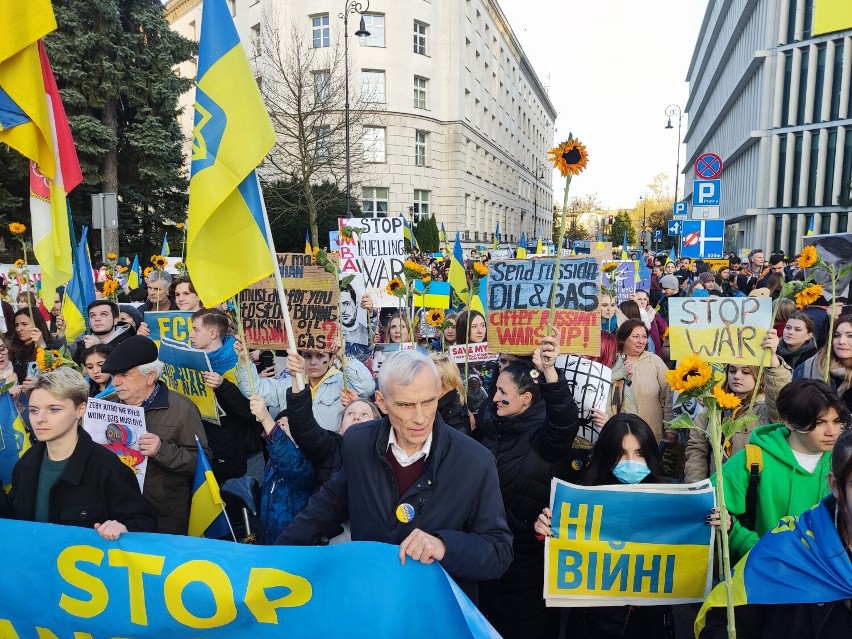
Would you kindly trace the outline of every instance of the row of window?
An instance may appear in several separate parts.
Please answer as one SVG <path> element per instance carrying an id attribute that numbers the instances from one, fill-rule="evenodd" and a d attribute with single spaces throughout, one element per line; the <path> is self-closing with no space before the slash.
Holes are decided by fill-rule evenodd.
<path id="1" fill-rule="evenodd" d="M 800 205 L 802 167 L 804 154 L 808 154 L 808 174 L 806 183 L 807 193 L 804 201 L 806 206 L 816 206 L 817 192 L 821 189 L 823 206 L 841 206 L 848 207 L 852 202 L 852 128 L 845 131 L 844 139 L 838 140 L 838 128 L 812 131 L 809 148 L 804 148 L 804 134 L 800 132 L 795 134 L 792 146 L 788 144 L 788 135 L 780 135 L 780 150 L 778 164 L 778 182 L 776 194 L 776 207 L 784 206 L 785 185 L 790 183 L 792 195 L 789 205 L 795 207 Z M 817 178 L 820 140 L 822 136 L 827 136 L 827 152 L 825 158 L 824 178 L 822 185 Z M 842 145 L 840 158 L 842 163 L 840 174 L 840 196 L 834 202 L 832 198 L 835 185 L 834 179 L 836 164 L 838 157 L 838 145 Z M 786 174 L 787 157 L 789 153 L 793 154 L 791 175 Z"/>
<path id="2" fill-rule="evenodd" d="M 384 70 L 366 70 L 362 71 L 361 84 L 361 92 L 363 101 L 367 103 L 386 103 L 386 75 Z M 331 75 L 329 70 L 318 70 L 313 72 L 314 92 L 315 104 L 321 105 L 331 99 Z M 413 107 L 423 109 L 427 109 L 427 98 L 428 78 L 414 75 L 413 82 Z"/>
<path id="3" fill-rule="evenodd" d="M 358 37 L 362 46 L 375 47 L 385 47 L 385 16 L 381 14 L 363 13 L 363 17 L 365 28 L 370 35 Z M 326 48 L 330 46 L 330 19 L 329 14 L 319 14 L 311 17 L 312 35 L 312 48 Z M 413 53 L 427 56 L 427 33 L 428 25 L 419 21 L 413 21 Z"/>
<path id="4" fill-rule="evenodd" d="M 388 203 L 389 195 L 389 189 L 385 187 L 363 187 L 362 192 L 361 204 L 362 212 L 365 217 L 377 217 L 386 216 L 389 211 Z M 430 190 L 413 189 L 413 212 L 416 221 L 430 215 Z"/>
<path id="5" fill-rule="evenodd" d="M 386 142 L 386 129 L 382 127 L 376 127 L 364 126 L 363 131 L 362 143 L 363 147 L 363 161 L 370 163 L 383 163 L 387 161 Z M 316 136 L 315 159 L 320 162 L 329 162 L 332 156 L 332 134 L 330 126 L 316 127 Z M 428 132 L 421 130 L 416 130 L 414 140 L 414 158 L 416 166 L 427 166 Z"/>
<path id="6" fill-rule="evenodd" d="M 826 82 L 827 51 L 828 43 L 824 42 L 816 46 L 816 56 L 812 59 L 810 47 L 805 47 L 800 50 L 800 58 L 797 69 L 793 69 L 795 56 L 792 50 L 784 52 L 784 79 L 781 118 L 780 126 L 800 125 L 809 123 L 836 120 L 840 118 L 841 108 L 841 90 L 844 73 L 849 74 L 850 70 L 843 68 L 844 48 L 844 39 L 833 41 L 834 57 L 831 67 L 831 83 Z M 808 103 L 808 80 L 810 74 L 816 74 L 812 102 Z M 798 84 L 795 96 L 791 96 L 795 82 L 794 72 L 798 72 Z M 847 113 L 852 113 L 852 92 L 850 92 Z M 791 110 L 795 104 L 795 117 L 791 117 Z M 813 116 L 808 120 L 807 112 L 810 108 Z M 823 108 L 824 101 L 828 108 Z"/>

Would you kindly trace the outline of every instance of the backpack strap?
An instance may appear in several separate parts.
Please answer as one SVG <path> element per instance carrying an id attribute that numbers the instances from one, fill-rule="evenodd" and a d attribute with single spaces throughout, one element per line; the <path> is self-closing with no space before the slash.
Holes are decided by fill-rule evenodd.
<path id="1" fill-rule="evenodd" d="M 746 467 L 749 471 L 749 481 L 746 496 L 746 509 L 741 522 L 743 526 L 754 531 L 756 521 L 757 499 L 758 486 L 763 465 L 762 449 L 757 444 L 746 444 Z"/>

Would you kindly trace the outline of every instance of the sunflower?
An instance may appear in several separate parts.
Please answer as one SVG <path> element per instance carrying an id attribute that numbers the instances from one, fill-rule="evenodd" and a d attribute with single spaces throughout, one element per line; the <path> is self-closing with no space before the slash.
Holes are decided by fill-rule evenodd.
<path id="1" fill-rule="evenodd" d="M 36 351 L 35 360 L 37 364 L 40 371 L 46 370 L 45 363 L 45 349 L 39 347 Z"/>
<path id="2" fill-rule="evenodd" d="M 606 273 L 610 273 L 618 268 L 619 264 L 617 262 L 612 261 L 607 263 L 602 267 L 602 271 Z"/>
<path id="3" fill-rule="evenodd" d="M 426 273 L 427 271 L 426 267 L 412 260 L 405 260 L 403 267 L 405 271 L 412 273 L 413 276 L 420 276 Z"/>
<path id="4" fill-rule="evenodd" d="M 664 331 L 661 337 L 661 341 L 663 341 L 667 339 L 669 335 L 669 328 L 667 327 Z"/>
<path id="5" fill-rule="evenodd" d="M 734 409 L 741 405 L 741 400 L 736 395 L 723 391 L 721 384 L 713 387 L 712 393 L 720 408 L 725 409 Z"/>
<path id="6" fill-rule="evenodd" d="M 588 162 L 588 155 L 585 147 L 578 139 L 569 139 L 547 153 L 554 165 L 560 172 L 563 177 L 579 175 L 586 167 Z"/>
<path id="7" fill-rule="evenodd" d="M 476 274 L 481 277 L 484 277 L 488 275 L 488 267 L 480 262 L 473 262 L 473 269 Z"/>
<path id="8" fill-rule="evenodd" d="M 666 373 L 666 378 L 673 390 L 681 392 L 687 392 L 702 387 L 711 379 L 712 373 L 711 367 L 699 357 L 694 354 L 683 359 L 676 369 Z"/>
<path id="9" fill-rule="evenodd" d="M 17 259 L 14 264 L 16 268 L 20 269 L 24 267 L 25 265 L 24 260 L 22 259 Z"/>
<path id="10" fill-rule="evenodd" d="M 317 246 L 312 248 L 311 254 L 312 256 L 311 261 L 312 265 L 316 265 L 317 263 L 317 257 L 319 253 L 321 247 Z"/>
<path id="11" fill-rule="evenodd" d="M 815 265 L 819 258 L 816 246 L 810 245 L 805 247 L 804 247 L 797 261 L 800 268 L 808 268 Z"/>
<path id="12" fill-rule="evenodd" d="M 8 230 L 14 235 L 22 235 L 27 229 L 27 227 L 21 223 L 13 222 L 8 225 Z"/>
<path id="13" fill-rule="evenodd" d="M 176 226 L 176 227 L 178 230 L 182 230 L 184 227 L 184 223 L 178 223 Z"/>
<path id="14" fill-rule="evenodd" d="M 438 328 L 443 324 L 445 317 L 444 310 L 437 308 L 429 310 L 426 317 L 428 325 L 433 327 Z"/>
<path id="15" fill-rule="evenodd" d="M 425 275 L 421 278 L 422 284 L 423 282 L 424 287 L 428 286 L 431 282 L 432 280 L 431 276 Z"/>
<path id="16" fill-rule="evenodd" d="M 805 288 L 795 295 L 795 301 L 797 309 L 801 310 L 813 303 L 823 295 L 823 290 L 821 286 L 817 284 L 815 284 Z"/>
<path id="17" fill-rule="evenodd" d="M 103 294 L 108 297 L 114 294 L 118 288 L 118 284 L 116 280 L 109 279 L 104 282 L 103 290 Z"/>
<path id="18" fill-rule="evenodd" d="M 167 259 L 163 256 L 159 255 L 155 255 L 151 257 L 151 263 L 158 269 L 164 268 L 167 264 Z"/>
<path id="19" fill-rule="evenodd" d="M 106 256 L 107 258 L 107 260 L 116 260 L 118 256 L 116 253 L 112 252 L 108 252 Z"/>
<path id="20" fill-rule="evenodd" d="M 146 267 L 143 272 L 143 278 L 147 278 L 153 271 L 154 269 L 151 267 Z"/>
<path id="21" fill-rule="evenodd" d="M 396 277 L 389 281 L 386 287 L 386 291 L 391 295 L 399 296 L 401 291 L 404 291 L 404 287 L 403 283 L 399 277 Z"/>

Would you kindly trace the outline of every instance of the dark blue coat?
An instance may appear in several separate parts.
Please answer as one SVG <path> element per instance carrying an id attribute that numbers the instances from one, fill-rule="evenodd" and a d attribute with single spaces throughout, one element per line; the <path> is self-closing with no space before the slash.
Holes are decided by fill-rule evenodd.
<path id="1" fill-rule="evenodd" d="M 390 464 L 385 457 L 391 426 L 388 417 L 350 427 L 343 441 L 343 466 L 311 499 L 308 505 L 278 538 L 277 544 L 310 545 L 328 530 L 333 529 L 349 519 L 353 541 L 374 541 L 398 545 L 416 528 L 439 537 L 446 543 L 446 553 L 440 563 L 474 601 L 478 596 L 475 582 L 500 578 L 512 561 L 512 537 L 507 524 L 494 457 L 484 448 L 469 437 L 450 428 L 436 415 L 433 427 L 433 441 L 422 475 L 400 499 Z M 404 502 L 414 506 L 416 515 L 409 523 L 401 523 L 395 515 L 397 506 Z"/>

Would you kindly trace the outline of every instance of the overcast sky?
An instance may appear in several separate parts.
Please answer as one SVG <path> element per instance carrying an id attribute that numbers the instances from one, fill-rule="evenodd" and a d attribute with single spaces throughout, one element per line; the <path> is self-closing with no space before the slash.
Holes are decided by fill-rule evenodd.
<path id="1" fill-rule="evenodd" d="M 677 130 L 665 130 L 667 105 L 675 103 L 684 109 L 689 90 L 685 78 L 708 0 L 497 0 L 541 80 L 549 89 L 549 96 L 556 110 L 557 142 L 565 138 L 570 131 L 586 145 L 589 153 L 589 168 L 572 182 L 570 196 L 594 194 L 609 208 L 632 207 L 656 173 L 665 172 L 674 186 L 677 139 Z M 554 173 L 554 202 L 561 205 L 564 179 Z M 683 118 L 684 134 L 688 119 Z"/>

